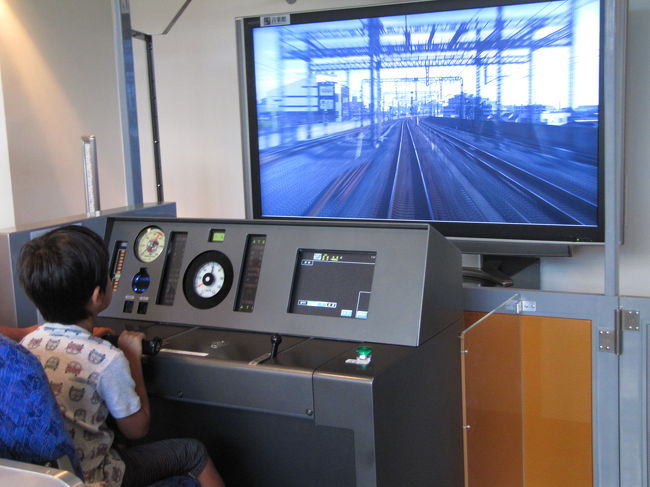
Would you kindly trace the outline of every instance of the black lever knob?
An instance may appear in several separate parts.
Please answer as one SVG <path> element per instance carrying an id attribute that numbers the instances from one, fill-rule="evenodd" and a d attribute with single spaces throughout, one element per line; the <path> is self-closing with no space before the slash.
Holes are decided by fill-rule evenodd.
<path id="1" fill-rule="evenodd" d="M 278 352 L 278 348 L 281 342 L 282 342 L 282 338 L 279 334 L 275 334 L 271 336 L 272 349 L 271 347 L 270 359 L 271 358 L 276 358 Z"/>
<path id="2" fill-rule="evenodd" d="M 146 339 L 146 338 L 142 340 L 142 351 L 143 355 L 147 355 L 151 356 L 155 355 L 160 351 L 162 344 L 162 339 L 159 337 L 155 337 L 151 339 Z M 119 335 L 109 334 L 107 334 L 100 337 L 115 346 L 118 347 L 118 341 Z"/>

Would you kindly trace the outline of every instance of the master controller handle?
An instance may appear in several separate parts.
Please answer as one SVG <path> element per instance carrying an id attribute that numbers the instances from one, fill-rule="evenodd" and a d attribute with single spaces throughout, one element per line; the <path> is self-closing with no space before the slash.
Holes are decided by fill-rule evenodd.
<path id="1" fill-rule="evenodd" d="M 278 348 L 281 342 L 282 342 L 282 338 L 279 334 L 275 334 L 271 336 L 271 342 L 272 346 L 270 354 L 270 358 L 272 359 L 276 358 L 278 352 Z"/>
<path id="2" fill-rule="evenodd" d="M 158 354 L 161 348 L 162 344 L 162 339 L 159 337 L 155 337 L 151 339 L 146 339 L 146 338 L 142 340 L 142 351 L 143 355 L 147 355 L 152 356 Z M 107 334 L 100 337 L 107 341 L 117 348 L 118 342 L 119 335 L 111 334 Z"/>

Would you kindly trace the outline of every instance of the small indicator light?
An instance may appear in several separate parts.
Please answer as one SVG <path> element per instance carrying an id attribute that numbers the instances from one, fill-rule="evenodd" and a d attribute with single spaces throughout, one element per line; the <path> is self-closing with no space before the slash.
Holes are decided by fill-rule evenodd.
<path id="1" fill-rule="evenodd" d="M 209 241 L 215 243 L 220 242 L 224 242 L 225 240 L 225 230 L 219 229 L 212 229 L 210 232 Z"/>
<path id="2" fill-rule="evenodd" d="M 367 346 L 361 346 L 356 349 L 357 357 L 358 360 L 368 360 L 371 358 L 372 354 L 372 348 Z"/>
<path id="3" fill-rule="evenodd" d="M 363 370 L 370 364 L 372 357 L 373 351 L 371 347 L 367 346 L 360 346 L 356 348 L 356 358 L 352 359 L 346 359 L 344 363 L 354 365 L 360 366 Z"/>

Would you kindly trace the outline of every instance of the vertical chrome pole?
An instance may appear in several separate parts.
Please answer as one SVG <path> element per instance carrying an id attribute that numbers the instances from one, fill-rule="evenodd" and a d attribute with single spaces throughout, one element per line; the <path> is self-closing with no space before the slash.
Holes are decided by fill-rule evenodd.
<path id="1" fill-rule="evenodd" d="M 86 212 L 87 216 L 97 216 L 100 211 L 99 183 L 97 159 L 96 140 L 95 135 L 81 136 L 82 144 L 82 151 L 85 195 L 86 203 Z"/>

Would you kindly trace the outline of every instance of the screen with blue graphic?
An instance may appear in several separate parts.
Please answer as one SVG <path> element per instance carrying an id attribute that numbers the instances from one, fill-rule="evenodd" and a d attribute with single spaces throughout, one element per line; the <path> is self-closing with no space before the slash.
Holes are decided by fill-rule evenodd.
<path id="1" fill-rule="evenodd" d="M 603 209 L 601 114 L 601 5 L 599 0 L 533 1 L 450 1 L 442 0 L 257 18 L 246 23 L 246 43 L 253 217 L 260 218 L 296 218 L 419 221 L 431 222 L 446 236 L 571 241 L 602 241 Z"/>

